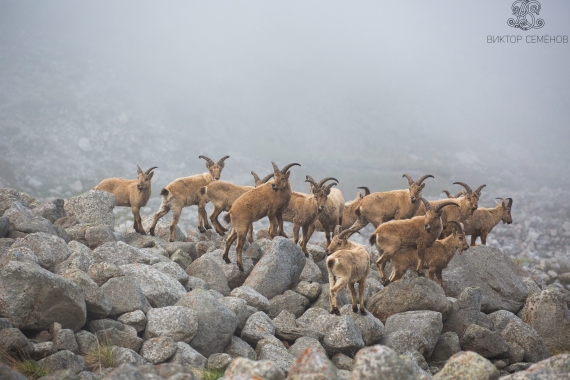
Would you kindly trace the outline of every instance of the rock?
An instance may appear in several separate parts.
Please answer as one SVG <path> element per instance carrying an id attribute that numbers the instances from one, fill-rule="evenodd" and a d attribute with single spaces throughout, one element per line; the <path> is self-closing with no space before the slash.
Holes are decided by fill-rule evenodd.
<path id="1" fill-rule="evenodd" d="M 453 355 L 460 351 L 461 349 L 459 338 L 457 334 L 453 331 L 449 331 L 444 333 L 439 336 L 435 347 L 430 358 L 431 361 L 438 362 L 442 362 L 446 361 Z"/>
<path id="2" fill-rule="evenodd" d="M 473 324 L 466 329 L 460 340 L 460 343 L 463 350 L 475 352 L 486 358 L 508 358 L 509 354 L 509 347 L 500 334 L 477 325 Z"/>
<path id="3" fill-rule="evenodd" d="M 333 356 L 331 360 L 334 366 L 339 369 L 342 370 L 352 371 L 354 366 L 354 359 L 351 358 L 341 353 L 338 353 Z"/>
<path id="4" fill-rule="evenodd" d="M 326 356 L 326 351 L 317 339 L 312 338 L 308 337 L 299 337 L 295 342 L 295 343 L 288 348 L 288 352 L 292 355 L 297 358 L 308 348 L 319 350 Z M 340 355 L 344 356 L 343 354 L 339 353 L 335 355 Z"/>
<path id="5" fill-rule="evenodd" d="M 167 361 L 171 363 L 175 363 L 183 365 L 187 365 L 196 368 L 204 368 L 206 364 L 207 359 L 197 351 L 195 350 L 189 345 L 183 342 L 177 342 L 177 350 L 173 356 Z"/>
<path id="6" fill-rule="evenodd" d="M 95 335 L 89 332 L 84 330 L 79 330 L 75 335 L 75 339 L 77 343 L 78 347 L 78 353 L 83 356 L 97 348 L 98 344 L 97 339 Z"/>
<path id="7" fill-rule="evenodd" d="M 189 277 L 186 273 L 180 266 L 173 262 L 162 262 L 154 264 L 153 267 L 163 273 L 170 276 L 180 282 L 183 286 L 187 284 Z"/>
<path id="8" fill-rule="evenodd" d="M 118 276 L 110 279 L 101 286 L 101 290 L 110 301 L 111 307 L 109 314 L 114 316 L 132 312 L 136 310 L 141 310 L 145 314 L 151 307 L 135 276 Z"/>
<path id="9" fill-rule="evenodd" d="M 274 336 L 275 332 L 275 327 L 273 323 L 269 317 L 263 312 L 260 311 L 253 314 L 246 322 L 246 324 L 242 330 L 241 334 L 241 338 L 253 346 L 257 344 L 257 342 L 267 336 Z"/>
<path id="10" fill-rule="evenodd" d="M 329 315 L 328 311 L 322 308 L 316 307 L 312 307 L 307 310 L 303 315 L 296 320 L 296 322 L 298 326 L 302 326 L 309 327 L 319 316 L 324 315 Z"/>
<path id="11" fill-rule="evenodd" d="M 1 216 L 0 219 L 0 238 L 5 238 L 8 236 L 9 226 L 9 221 L 7 217 Z"/>
<path id="12" fill-rule="evenodd" d="M 185 289 L 189 292 L 195 289 L 198 289 L 209 290 L 209 288 L 205 281 L 199 278 L 190 276 L 189 275 L 187 284 L 185 285 Z"/>
<path id="13" fill-rule="evenodd" d="M 16 371 L 11 369 L 9 366 L 3 363 L 0 363 L 0 377 L 1 379 L 12 380 L 28 380 L 28 378 Z"/>
<path id="14" fill-rule="evenodd" d="M 251 360 L 257 360 L 257 355 L 251 346 L 247 343 L 241 339 L 233 335 L 230 342 L 225 348 L 224 352 L 232 357 L 232 358 L 243 357 L 247 358 Z"/>
<path id="15" fill-rule="evenodd" d="M 94 249 L 106 243 L 112 242 L 116 242 L 117 240 L 114 234 L 113 228 L 106 225 L 99 224 L 89 227 L 85 231 L 85 239 L 91 249 Z"/>
<path id="16" fill-rule="evenodd" d="M 298 358 L 291 367 L 288 374 L 288 378 L 293 379 L 303 378 L 310 379 L 332 380 L 339 379 L 338 370 L 331 362 L 323 351 L 315 348 L 310 347 L 305 350 Z"/>
<path id="17" fill-rule="evenodd" d="M 286 290 L 294 288 L 298 284 L 301 273 L 305 265 L 305 257 L 300 247 L 282 236 L 274 238 L 270 247 L 253 269 L 251 273 L 243 284 L 252 288 L 270 300 L 277 295 L 283 294 Z"/>
<path id="18" fill-rule="evenodd" d="M 111 328 L 115 328 L 119 330 L 125 330 L 125 326 L 123 323 L 116 321 L 115 320 L 106 318 L 107 319 L 93 320 L 89 323 L 89 329 L 95 333 L 98 331 L 107 329 Z"/>
<path id="19" fill-rule="evenodd" d="M 17 233 L 29 234 L 42 232 L 48 234 L 57 236 L 57 232 L 54 226 L 46 219 L 36 215 L 27 207 L 15 201 L 12 206 L 5 211 L 3 215 L 5 217 L 9 220 L 9 228 L 8 237 L 12 237 L 12 231 L 17 232 L 15 237 L 19 237 L 23 235 Z"/>
<path id="20" fill-rule="evenodd" d="M 112 308 L 112 301 L 107 296 L 87 274 L 78 269 L 71 269 L 61 273 L 62 277 L 66 278 L 79 286 L 83 293 L 85 299 L 87 312 L 89 317 L 92 318 L 98 319 L 106 317 L 110 312 Z"/>
<path id="21" fill-rule="evenodd" d="M 491 362 L 474 352 L 464 352 L 462 351 L 452 356 L 439 373 L 435 374 L 434 379 L 445 380 L 457 379 L 458 374 L 461 374 L 461 379 L 484 379 L 495 380 L 499 378 L 499 371 Z"/>
<path id="22" fill-rule="evenodd" d="M 451 313 L 449 317 L 443 325 L 443 332 L 454 331 L 460 338 L 468 327 L 478 321 L 481 306 L 482 293 L 480 288 L 476 288 L 468 287 L 463 290 L 456 301 L 453 304 Z"/>
<path id="23" fill-rule="evenodd" d="M 147 320 L 146 316 L 142 310 L 138 309 L 133 311 L 122 314 L 117 320 L 122 323 L 126 325 L 132 326 L 138 332 L 145 330 L 147 324 Z"/>
<path id="24" fill-rule="evenodd" d="M 540 335 L 529 325 L 517 318 L 510 321 L 501 332 L 502 336 L 507 343 L 513 342 L 519 345 L 524 351 L 524 361 L 534 363 L 550 357 L 548 349 Z"/>
<path id="25" fill-rule="evenodd" d="M 190 276 L 203 279 L 207 284 L 210 289 L 213 289 L 218 291 L 225 296 L 230 295 L 231 290 L 228 284 L 228 281 L 221 266 L 216 261 L 216 260 L 208 256 L 203 256 L 192 262 L 186 269 L 186 273 Z"/>
<path id="26" fill-rule="evenodd" d="M 7 328 L 0 330 L 0 352 L 4 352 L 14 357 L 29 356 L 34 350 L 34 346 L 30 343 L 26 337 L 19 329 L 15 328 Z"/>
<path id="27" fill-rule="evenodd" d="M 387 347 L 379 345 L 376 345 L 359 350 L 355 357 L 354 367 L 351 379 L 374 380 L 411 380 L 416 378 L 411 368 L 409 368 L 400 356 L 394 351 Z"/>
<path id="28" fill-rule="evenodd" d="M 130 275 L 134 277 L 138 280 L 141 290 L 152 306 L 158 308 L 174 305 L 186 292 L 185 288 L 177 281 L 170 276 L 164 274 L 151 266 L 142 264 L 129 264 L 120 267 L 127 276 Z"/>
<path id="29" fill-rule="evenodd" d="M 6 318 L 0 318 L 0 330 L 8 328 L 12 328 L 13 326 L 11 322 Z"/>
<path id="30" fill-rule="evenodd" d="M 170 228 L 171 216 L 160 218 L 155 227 L 155 236 L 156 236 L 168 242 L 170 238 Z M 142 222 L 143 228 L 148 234 L 153 221 L 153 215 L 142 216 Z M 185 242 L 186 237 L 178 225 L 176 225 L 174 240 L 178 242 Z"/>
<path id="31" fill-rule="evenodd" d="M 18 239 L 11 247 L 11 249 L 16 249 L 22 247 L 26 247 L 32 250 L 38 259 L 38 263 L 41 267 L 53 272 L 55 272 L 58 265 L 63 262 L 70 256 L 71 252 L 66 242 L 57 236 L 47 233 L 39 232 L 29 234 L 22 239 Z"/>
<path id="32" fill-rule="evenodd" d="M 128 348 L 138 353 L 143 343 L 143 340 L 137 336 L 135 328 L 120 330 L 112 326 L 111 328 L 99 330 L 95 333 L 99 342 L 105 345 L 110 346 L 117 346 L 121 347 Z"/>
<path id="33" fill-rule="evenodd" d="M 478 287 L 482 290 L 481 312 L 490 313 L 499 310 L 506 310 L 516 313 L 521 309 L 528 294 L 528 290 L 522 280 L 517 274 L 516 266 L 508 256 L 500 250 L 485 246 L 478 246 L 470 248 L 461 255 L 455 255 L 443 273 L 443 288 L 448 296 L 457 297 L 466 287 Z"/>
<path id="34" fill-rule="evenodd" d="M 198 330 L 198 318 L 195 311 L 183 306 L 167 306 L 169 307 L 158 308 L 149 310 L 147 314 L 147 320 L 146 329 L 144 335 L 144 340 L 160 336 L 166 336 L 171 338 L 176 342 L 181 342 L 189 343 L 194 337 Z"/>
<path id="35" fill-rule="evenodd" d="M 58 351 L 64 350 L 68 350 L 76 354 L 79 354 L 79 348 L 73 331 L 69 329 L 59 329 L 54 335 L 54 341 L 53 339 L 54 346 Z"/>
<path id="36" fill-rule="evenodd" d="M 55 267 L 55 273 L 60 274 L 69 269 L 78 269 L 82 271 L 87 273 L 90 266 L 94 263 L 91 254 L 91 250 L 86 246 L 76 241 L 72 241 L 67 244 L 70 251 L 70 254 L 67 259 L 62 262 Z M 98 284 L 99 286 L 103 284 Z"/>
<path id="37" fill-rule="evenodd" d="M 503 378 L 509 380 L 523 380 L 546 379 L 567 379 L 570 371 L 570 354 L 560 354 L 532 365 L 527 369 L 523 367 L 530 363 L 517 363 L 513 364 L 511 369 L 516 370 L 523 370 Z"/>
<path id="38" fill-rule="evenodd" d="M 86 309 L 85 300 L 81 288 L 72 282 L 50 272 L 33 263 L 27 262 L 11 261 L 0 267 L 0 304 L 4 305 L 2 315 L 10 320 L 17 328 L 38 330 L 47 329 L 53 322 L 57 321 L 65 328 L 69 328 L 75 331 L 79 330 L 85 323 L 86 317 Z"/>
<path id="39" fill-rule="evenodd" d="M 293 290 L 309 299 L 311 302 L 317 299 L 321 291 L 321 286 L 318 282 L 310 283 L 305 281 L 301 281 Z"/>
<path id="40" fill-rule="evenodd" d="M 323 345 L 328 354 L 333 354 L 339 352 L 350 355 L 357 351 L 361 348 L 365 346 L 360 330 L 352 318 L 348 316 L 344 315 L 339 316 L 329 314 L 323 315 L 316 318 L 311 325 L 311 329 L 324 334 Z"/>
<path id="41" fill-rule="evenodd" d="M 78 380 L 80 379 L 78 375 L 73 372 L 75 371 L 68 369 L 61 369 L 54 372 L 52 372 L 48 375 L 41 378 L 43 380 Z"/>
<path id="42" fill-rule="evenodd" d="M 152 364 L 157 364 L 162 363 L 174 355 L 177 350 L 177 345 L 175 341 L 171 338 L 166 336 L 159 336 L 154 338 L 149 339 L 144 342 L 141 349 L 140 354 L 146 361 Z"/>
<path id="43" fill-rule="evenodd" d="M 115 221 L 113 211 L 114 206 L 115 208 L 115 198 L 113 194 L 107 192 L 94 190 L 90 190 L 78 196 L 67 199 L 65 203 L 64 208 L 68 216 L 74 216 L 82 222 L 94 225 L 101 224 L 105 225 L 112 229 L 114 228 Z"/>
<path id="44" fill-rule="evenodd" d="M 442 320 L 446 320 L 450 314 L 452 305 L 445 295 L 441 287 L 436 283 L 424 277 L 415 277 L 413 278 L 404 278 L 386 287 L 369 299 L 366 305 L 368 310 L 374 314 L 381 322 L 385 323 L 387 319 L 391 315 L 408 311 L 421 310 L 430 310 L 442 313 Z"/>
<path id="45" fill-rule="evenodd" d="M 443 326 L 441 318 L 441 313 L 428 310 L 424 311 L 411 311 L 402 313 L 394 314 L 387 319 L 385 326 L 385 333 L 390 333 L 402 330 L 410 330 L 414 331 L 426 339 L 427 344 L 426 349 L 423 353 L 426 358 L 429 358 L 434 349 Z"/>
<path id="46" fill-rule="evenodd" d="M 181 269 L 184 270 L 192 263 L 192 257 L 181 249 L 179 249 L 173 253 L 170 258 L 173 263 L 175 263 L 180 266 Z"/>
<path id="47" fill-rule="evenodd" d="M 188 257 L 192 260 L 194 260 L 198 258 L 196 251 L 196 244 L 191 242 L 178 242 L 180 241 L 170 242 L 165 241 L 160 244 L 168 253 L 172 260 L 172 255 L 173 255 L 180 250 L 184 255 Z M 187 265 L 182 268 L 185 269 Z"/>
<path id="48" fill-rule="evenodd" d="M 511 320 L 521 320 L 516 315 L 511 312 L 504 310 L 500 310 L 495 312 L 488 315 L 489 319 L 490 319 L 493 326 L 493 331 L 501 332 L 507 325 Z"/>
<path id="49" fill-rule="evenodd" d="M 126 348 L 122 347 L 114 346 L 111 347 L 115 364 L 120 367 L 126 364 L 137 366 L 141 366 L 141 365 L 145 364 L 145 360 L 136 352 L 131 349 Z M 108 375 L 104 378 L 108 379 Z"/>
<path id="50" fill-rule="evenodd" d="M 287 350 L 284 347 L 271 344 L 266 344 L 261 347 L 258 352 L 258 360 L 269 360 L 276 363 L 284 372 L 288 372 L 291 367 L 296 359 L 293 355 L 289 354 Z"/>
<path id="51" fill-rule="evenodd" d="M 286 310 L 299 317 L 304 313 L 306 309 L 309 305 L 309 300 L 305 297 L 291 290 L 287 290 L 283 295 L 278 295 L 272 298 L 269 302 L 270 305 L 268 315 L 272 318 L 276 317 L 281 311 Z"/>
<path id="52" fill-rule="evenodd" d="M 51 201 L 46 202 L 33 209 L 33 213 L 38 216 L 42 217 L 50 221 L 53 225 L 57 220 L 66 216 L 66 213 L 64 207 L 64 199 L 56 199 Z"/>
<path id="53" fill-rule="evenodd" d="M 115 265 L 110 263 L 103 262 L 101 263 L 95 263 L 89 266 L 89 268 L 87 272 L 89 277 L 100 287 L 104 284 L 110 279 L 115 277 L 124 276 L 124 271 Z"/>
<path id="54" fill-rule="evenodd" d="M 275 335 L 279 338 L 290 342 L 294 342 L 302 337 L 309 337 L 318 340 L 323 340 L 324 334 L 313 330 L 305 326 L 298 326 L 295 319 L 296 316 L 284 309 L 278 316 L 273 319 L 273 323 L 275 327 Z"/>
<path id="55" fill-rule="evenodd" d="M 70 227 L 65 229 L 65 231 L 70 241 L 76 241 L 87 246 L 88 244 L 85 238 L 85 234 L 87 229 L 92 225 L 88 224 L 80 223 L 82 224 L 74 224 L 74 225 Z M 67 218 L 63 218 L 61 219 L 65 219 Z"/>
<path id="56" fill-rule="evenodd" d="M 380 320 L 379 320 L 370 313 L 363 315 L 359 312 L 356 313 L 352 311 L 351 305 L 346 305 L 341 308 L 340 313 L 344 315 L 350 316 L 355 322 L 361 333 L 364 342 L 366 346 L 370 346 L 375 344 L 379 342 L 381 338 L 384 333 L 384 326 Z"/>
<path id="57" fill-rule="evenodd" d="M 408 351 L 416 351 L 423 355 L 426 351 L 429 344 L 425 338 L 415 331 L 409 330 L 400 330 L 395 332 L 387 333 L 385 332 L 380 341 L 381 344 L 391 348 L 399 354 L 403 354 Z"/>
<path id="58" fill-rule="evenodd" d="M 53 342 L 49 341 L 51 342 L 32 343 L 33 347 L 32 354 L 31 352 L 31 357 L 35 360 L 40 360 L 51 355 L 56 354 L 57 350 L 54 345 Z"/>
<path id="59" fill-rule="evenodd" d="M 247 305 L 246 301 L 240 298 L 228 296 L 228 297 L 219 298 L 218 301 L 219 302 L 235 313 L 238 319 L 238 325 L 236 329 L 236 333 L 240 334 L 242 330 L 245 326 L 247 320 L 254 312 L 249 309 Z"/>
<path id="60" fill-rule="evenodd" d="M 4 212 L 11 207 L 12 203 L 16 202 L 20 203 L 26 207 L 33 209 L 39 206 L 40 202 L 26 193 L 13 189 L 9 188 L 0 188 L 0 215 L 4 213 Z"/>
<path id="61" fill-rule="evenodd" d="M 229 366 L 232 361 L 232 357 L 228 354 L 224 353 L 211 354 L 207 361 L 207 368 L 212 370 L 219 371 L 225 371 L 225 369 Z"/>
<path id="62" fill-rule="evenodd" d="M 234 333 L 239 322 L 237 316 L 230 310 L 215 299 L 215 297 L 208 292 L 200 289 L 196 289 L 186 294 L 177 302 L 176 306 L 183 306 L 191 309 L 196 313 L 198 322 L 198 331 L 190 343 L 191 346 L 207 358 L 212 354 L 222 352 L 230 341 L 231 337 Z"/>
<path id="63" fill-rule="evenodd" d="M 243 299 L 247 302 L 247 304 L 259 310 L 259 311 L 268 312 L 270 304 L 268 299 L 264 296 L 259 293 L 255 290 L 247 286 L 242 286 L 232 290 L 229 296 L 231 296 Z"/>
<path id="64" fill-rule="evenodd" d="M 274 362 L 267 360 L 254 361 L 246 358 L 235 358 L 226 370 L 223 376 L 228 379 L 247 379 L 256 376 L 264 380 L 285 380 L 285 372 Z M 240 377 L 240 375 L 244 375 L 244 377 Z"/>
<path id="65" fill-rule="evenodd" d="M 93 250 L 92 255 L 94 262 L 99 263 L 103 263 L 103 262 L 112 264 L 119 266 L 138 263 L 151 265 L 159 262 L 159 260 L 140 249 L 135 248 L 123 242 L 119 241 L 117 242 L 108 242 Z"/>
<path id="66" fill-rule="evenodd" d="M 520 314 L 521 319 L 535 329 L 542 338 L 550 351 L 566 351 L 570 350 L 570 312 L 567 305 L 557 291 L 551 288 L 540 291 L 529 296 Z"/>
<path id="67" fill-rule="evenodd" d="M 247 257 L 242 257 L 244 272 L 240 271 L 236 264 L 236 254 L 235 250 L 230 250 L 229 257 L 232 263 L 227 263 L 222 259 L 223 249 L 217 249 L 202 256 L 199 260 L 207 257 L 214 260 L 219 266 L 227 279 L 228 285 L 231 289 L 241 286 L 252 271 L 254 265 L 252 260 Z"/>
<path id="68" fill-rule="evenodd" d="M 301 274 L 300 279 L 301 281 L 312 282 L 317 282 L 321 280 L 321 276 L 322 274 L 320 269 L 318 265 L 310 258 L 306 259 L 306 263 Z"/>
<path id="69" fill-rule="evenodd" d="M 66 350 L 58 352 L 39 361 L 38 360 L 38 364 L 45 367 L 52 372 L 59 370 L 65 369 L 69 369 L 76 373 L 82 372 L 85 368 L 85 362 L 82 356 L 76 355 L 70 351 Z"/>
<path id="70" fill-rule="evenodd" d="M 311 308 L 321 308 L 327 310 L 331 310 L 330 301 L 330 283 L 326 283 L 321 285 L 321 291 L 319 295 L 315 301 L 311 304 Z M 343 288 L 337 295 L 337 304 L 339 308 L 342 308 L 343 306 L 351 304 L 351 299 L 347 288 Z"/>

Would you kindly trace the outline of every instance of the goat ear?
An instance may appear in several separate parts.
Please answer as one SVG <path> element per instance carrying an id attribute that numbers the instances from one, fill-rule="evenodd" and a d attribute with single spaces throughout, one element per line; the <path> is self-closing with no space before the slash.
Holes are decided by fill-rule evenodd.
<path id="1" fill-rule="evenodd" d="M 422 183 L 420 187 L 422 190 L 425 186 L 425 183 Z"/>
<path id="2" fill-rule="evenodd" d="M 154 173 L 155 172 L 151 172 L 149 175 L 149 179 L 151 179 L 153 177 Z"/>
<path id="3" fill-rule="evenodd" d="M 141 167 L 137 165 L 137 173 L 140 174 L 143 172 L 141 168 L 139 168 Z"/>
<path id="4" fill-rule="evenodd" d="M 288 179 L 289 179 L 290 173 L 292 172 L 288 171 L 287 172 L 285 175 L 285 178 Z"/>

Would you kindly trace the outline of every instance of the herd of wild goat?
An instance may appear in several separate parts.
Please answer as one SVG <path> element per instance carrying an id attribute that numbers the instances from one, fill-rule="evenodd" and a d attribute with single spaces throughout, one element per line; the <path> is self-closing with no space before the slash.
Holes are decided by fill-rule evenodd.
<path id="1" fill-rule="evenodd" d="M 220 224 L 218 217 L 222 211 L 228 211 L 224 218 L 233 228 L 226 241 L 223 257 L 228 264 L 230 247 L 237 239 L 236 254 L 237 267 L 243 271 L 242 252 L 246 237 L 252 243 L 253 223 L 267 216 L 270 222 L 269 237 L 284 236 L 283 221 L 293 223 L 294 242 L 299 244 L 307 257 L 307 244 L 314 230 L 325 232 L 327 244 L 327 268 L 329 273 L 331 313 L 339 314 L 336 298 L 339 291 L 348 286 L 351 294 L 353 312 L 358 311 L 355 283 L 359 284 L 359 298 L 360 312 L 366 314 L 363 299 L 366 278 L 370 270 L 370 255 L 362 245 L 349 241 L 349 237 L 370 223 L 374 224 L 375 230 L 368 241 L 377 248 L 379 255 L 376 266 L 383 285 L 400 279 L 408 268 L 414 268 L 421 277 L 425 268 L 430 278 L 442 285 L 442 273 L 457 250 L 461 252 L 469 247 L 465 235 L 471 235 L 471 246 L 480 236 L 482 244 L 486 245 L 486 237 L 499 222 L 511 224 L 512 198 L 496 198 L 502 200 L 493 208 L 477 208 L 483 184 L 474 191 L 464 182 L 454 182 L 465 189 L 454 196 L 444 190 L 449 198 L 430 202 L 422 197 L 425 180 L 434 176 L 426 175 L 415 181 L 407 174 L 402 175 L 408 180 L 408 189 L 372 193 L 365 187 L 360 187 L 366 194 L 358 193 L 356 199 L 346 203 L 340 190 L 331 188 L 340 182 L 331 176 L 317 182 L 308 174 L 305 181 L 310 183 L 310 194 L 293 192 L 289 183 L 290 168 L 300 164 L 292 162 L 281 169 L 272 161 L 273 173 L 261 179 L 252 171 L 256 186 L 242 186 L 219 180 L 227 155 L 216 163 L 206 156 L 198 156 L 206 161 L 207 173 L 176 179 L 161 190 L 162 204 L 154 216 L 149 232 L 153 236 L 157 221 L 171 210 L 170 241 L 174 241 L 175 230 L 183 207 L 198 205 L 198 228 L 202 233 L 211 228 L 205 210 L 208 201 L 215 207 L 209 218 L 217 232 L 223 236 L 227 230 Z M 144 172 L 138 167 L 138 180 L 128 180 L 116 178 L 105 179 L 93 189 L 114 193 L 117 206 L 130 206 L 134 216 L 134 230 L 145 235 L 139 209 L 146 205 L 151 195 L 151 182 L 156 166 Z M 384 275 L 384 268 L 389 260 L 394 267 L 389 278 Z M 298 236 L 302 228 L 302 239 Z"/>

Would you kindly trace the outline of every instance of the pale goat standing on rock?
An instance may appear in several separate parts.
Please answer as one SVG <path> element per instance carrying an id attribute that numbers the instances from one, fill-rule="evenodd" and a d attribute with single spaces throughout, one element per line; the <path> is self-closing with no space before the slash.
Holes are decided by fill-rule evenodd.
<path id="1" fill-rule="evenodd" d="M 290 173 L 288 170 L 293 166 L 301 166 L 297 163 L 288 164 L 281 171 L 273 161 L 272 163 L 274 170 L 274 181 L 260 186 L 245 193 L 236 200 L 229 211 L 223 219 L 228 223 L 232 222 L 233 230 L 227 239 L 223 256 L 226 263 L 230 263 L 229 254 L 229 249 L 237 238 L 236 253 L 236 259 L 238 268 L 243 272 L 242 254 L 243 246 L 245 242 L 246 235 L 254 222 L 266 216 L 270 219 L 270 226 L 269 230 L 271 239 L 278 235 L 287 237 L 283 231 L 283 218 L 282 214 L 290 200 L 292 192 L 289 180 Z"/>
<path id="2" fill-rule="evenodd" d="M 331 243 L 331 233 L 334 237 L 334 232 L 337 225 L 342 225 L 343 223 L 344 206 L 345 202 L 341 191 L 337 189 L 331 189 L 330 193 L 327 198 L 324 209 L 317 217 L 318 223 L 322 229 L 320 231 L 325 232 L 327 245 Z M 311 176 L 307 175 L 306 180 L 311 183 L 311 193 L 322 187 L 325 182 L 331 180 L 339 181 L 331 177 L 326 177 L 317 183 Z M 312 234 L 317 227 L 317 223 L 314 223 L 309 227 L 308 236 L 312 236 Z M 304 237 L 302 243 L 305 244 Z"/>
<path id="3" fill-rule="evenodd" d="M 407 249 L 417 249 L 417 260 L 416 271 L 420 276 L 424 276 L 423 269 L 425 253 L 426 249 L 432 246 L 443 230 L 443 226 L 441 216 L 444 207 L 451 205 L 458 206 L 458 204 L 453 202 L 448 201 L 441 203 L 435 208 L 424 198 L 420 198 L 424 204 L 427 211 L 424 216 L 417 216 L 411 219 L 397 220 L 381 224 L 374 232 L 369 239 L 370 245 L 375 245 L 380 255 L 376 263 L 380 278 L 384 286 L 388 284 L 389 280 L 385 278 L 384 270 L 385 264 L 396 255 Z"/>
<path id="4" fill-rule="evenodd" d="M 201 174 L 176 179 L 161 190 L 162 202 L 161 207 L 154 216 L 150 230 L 150 234 L 154 236 L 155 227 L 159 219 L 172 210 L 172 220 L 170 224 L 170 241 L 174 242 L 175 231 L 183 208 L 194 205 L 198 205 L 200 200 L 200 188 L 218 180 L 224 167 L 224 161 L 230 156 L 225 156 L 215 163 L 209 158 L 205 156 L 198 156 L 206 161 L 206 165 L 208 172 Z"/>
<path id="5" fill-rule="evenodd" d="M 115 196 L 115 206 L 122 206 L 131 207 L 134 218 L 134 229 L 137 233 L 146 234 L 142 224 L 142 220 L 140 214 L 140 209 L 146 205 L 151 195 L 151 180 L 154 174 L 153 170 L 158 167 L 150 167 L 147 171 L 143 172 L 141 168 L 137 165 L 138 178 L 134 180 L 130 180 L 118 178 L 111 178 L 105 179 L 95 186 L 93 190 L 105 191 L 111 193 Z"/>
<path id="6" fill-rule="evenodd" d="M 347 285 L 351 293 L 352 307 L 354 313 L 358 312 L 358 308 L 356 298 L 355 283 L 358 283 L 359 301 L 361 314 L 366 315 L 367 313 L 364 304 L 364 292 L 366 283 L 366 279 L 370 271 L 370 256 L 364 246 L 347 240 L 351 235 L 358 232 L 357 230 L 349 229 L 336 234 L 327 248 L 327 252 L 330 256 L 326 260 L 328 274 L 330 287 L 330 301 L 331 309 L 329 313 L 340 314 L 337 303 L 337 294 Z"/>
<path id="7" fill-rule="evenodd" d="M 448 222 L 453 226 L 451 235 L 441 240 L 436 240 L 431 248 L 426 248 L 423 269 L 428 269 L 428 275 L 430 279 L 435 281 L 436 275 L 438 284 L 442 287 L 442 271 L 447 267 L 457 250 L 460 254 L 469 248 L 461 224 L 453 220 Z M 408 249 L 392 257 L 391 261 L 393 269 L 388 282 L 394 282 L 400 280 L 408 268 L 413 268 L 417 265 L 418 259 L 417 249 Z"/>
<path id="8" fill-rule="evenodd" d="M 505 224 L 512 224 L 511 208 L 513 202 L 512 198 L 506 198 L 507 203 L 503 198 L 495 198 L 501 200 L 500 205 L 497 201 L 496 207 L 492 208 L 478 208 L 465 222 L 465 235 L 471 235 L 471 246 L 475 246 L 476 239 L 480 236 L 482 245 L 486 245 L 486 239 L 488 235 L 497 224 L 501 221 Z"/>

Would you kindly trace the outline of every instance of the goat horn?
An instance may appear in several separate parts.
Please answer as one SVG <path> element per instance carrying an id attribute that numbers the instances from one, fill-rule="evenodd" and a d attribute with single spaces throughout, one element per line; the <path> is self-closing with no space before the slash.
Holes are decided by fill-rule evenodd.
<path id="1" fill-rule="evenodd" d="M 513 202 L 513 199 L 511 198 L 507 198 L 507 199 L 509 202 L 508 207 L 511 207 Z"/>
<path id="2" fill-rule="evenodd" d="M 304 182 L 309 182 L 313 187 L 318 188 L 316 181 L 309 175 L 306 176 L 306 181 Z"/>
<path id="3" fill-rule="evenodd" d="M 251 171 L 252 176 L 254 177 L 254 181 L 256 184 L 261 181 L 257 174 L 255 172 Z"/>
<path id="4" fill-rule="evenodd" d="M 225 156 L 223 157 L 218 161 L 217 165 L 222 166 L 224 165 L 224 161 L 229 158 L 231 157 L 229 156 Z"/>
<path id="5" fill-rule="evenodd" d="M 463 232 L 463 229 L 461 225 L 458 221 L 452 220 L 451 220 L 447 222 L 448 224 L 451 223 L 455 224 L 457 227 L 458 232 Z"/>
<path id="6" fill-rule="evenodd" d="M 370 195 L 370 191 L 368 187 L 359 187 L 356 189 L 363 189 L 365 192 L 365 196 Z"/>
<path id="7" fill-rule="evenodd" d="M 273 172 L 272 174 L 270 174 L 265 177 L 264 178 L 262 181 L 264 183 L 265 183 L 274 176 Z"/>
<path id="8" fill-rule="evenodd" d="M 505 200 L 501 197 L 497 197 L 494 199 L 500 199 L 503 203 Z"/>
<path id="9" fill-rule="evenodd" d="M 476 192 L 479 196 L 481 191 L 485 186 L 486 188 L 486 185 L 484 184 L 480 186 L 475 190 L 475 194 Z"/>
<path id="10" fill-rule="evenodd" d="M 339 184 L 337 183 L 330 183 L 332 184 L 327 184 L 329 185 L 325 186 L 325 190 L 329 190 L 329 192 L 333 185 L 334 186 Z"/>
<path id="11" fill-rule="evenodd" d="M 407 178 L 408 182 L 408 185 L 410 185 L 414 183 L 413 179 L 407 174 L 403 174 L 403 176 L 401 176 Z"/>
<path id="12" fill-rule="evenodd" d="M 339 239 L 344 239 L 346 235 L 346 239 L 348 239 L 351 235 L 355 233 L 359 233 L 360 234 L 358 230 L 354 229 L 348 229 L 341 232 L 337 235 Z"/>
<path id="13" fill-rule="evenodd" d="M 296 163 L 292 163 L 287 165 L 280 171 L 284 174 L 293 166 L 301 166 L 300 164 Z"/>
<path id="14" fill-rule="evenodd" d="M 143 172 L 139 165 L 137 165 L 137 171 L 139 174 Z"/>
<path id="15" fill-rule="evenodd" d="M 322 187 L 324 183 L 330 180 L 335 180 L 333 181 L 340 182 L 335 178 L 331 177 L 327 177 L 318 182 L 317 187 L 320 188 Z"/>
<path id="16" fill-rule="evenodd" d="M 426 210 L 426 211 L 430 210 L 434 210 L 433 209 L 429 201 L 428 202 L 425 198 L 421 197 L 420 199 L 421 199 L 425 206 Z"/>
<path id="17" fill-rule="evenodd" d="M 442 209 L 442 208 L 447 206 L 452 205 L 459 207 L 459 204 L 458 204 L 454 202 L 445 202 L 443 203 L 438 205 L 435 209 L 435 213 L 439 213 Z"/>
<path id="18" fill-rule="evenodd" d="M 275 172 L 276 172 L 280 171 L 277 165 L 272 161 L 272 163 L 271 161 L 274 171 Z"/>
<path id="19" fill-rule="evenodd" d="M 466 184 L 462 182 L 455 182 L 452 184 L 458 184 L 462 186 L 467 190 L 468 194 L 472 194 L 472 189 Z"/>
<path id="20" fill-rule="evenodd" d="M 420 178 L 416 183 L 418 186 L 422 184 L 422 182 L 428 178 L 434 178 L 434 176 L 429 174 L 427 175 L 425 175 Z"/>
<path id="21" fill-rule="evenodd" d="M 150 174 L 151 171 L 159 167 L 152 167 L 150 168 L 144 173 L 149 174 Z"/>
<path id="22" fill-rule="evenodd" d="M 463 193 L 463 191 L 458 192 L 457 194 L 455 194 L 454 198 L 456 198 L 460 197 Z"/>
<path id="23" fill-rule="evenodd" d="M 215 164 L 211 159 L 205 156 L 201 155 L 198 157 L 201 158 L 205 160 L 206 160 L 207 164 L 207 166 L 210 166 Z"/>
<path id="24" fill-rule="evenodd" d="M 449 191 L 445 190 L 444 190 L 441 192 L 446 194 L 448 198 L 452 198 L 452 196 Z"/>

